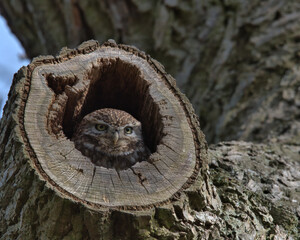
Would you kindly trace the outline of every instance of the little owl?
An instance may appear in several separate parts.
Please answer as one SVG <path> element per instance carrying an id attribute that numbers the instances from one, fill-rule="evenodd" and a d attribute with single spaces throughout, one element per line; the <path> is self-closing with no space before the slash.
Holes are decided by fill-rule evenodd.
<path id="1" fill-rule="evenodd" d="M 113 168 L 120 170 L 128 168 L 138 162 L 145 160 L 149 157 L 150 152 L 143 140 L 141 123 L 128 113 L 120 110 L 108 108 L 104 108 L 95 111 L 85 116 L 79 125 L 72 139 L 75 143 L 75 147 L 84 155 L 90 158 L 95 165 L 102 166 L 108 168 Z"/>

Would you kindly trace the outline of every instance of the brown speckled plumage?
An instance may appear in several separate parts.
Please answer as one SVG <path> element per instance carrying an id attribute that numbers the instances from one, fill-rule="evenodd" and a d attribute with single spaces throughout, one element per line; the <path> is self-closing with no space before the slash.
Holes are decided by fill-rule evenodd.
<path id="1" fill-rule="evenodd" d="M 143 140 L 141 123 L 128 113 L 117 109 L 106 108 L 97 110 L 85 116 L 79 125 L 72 139 L 75 143 L 75 147 L 84 155 L 90 158 L 93 163 L 99 166 L 110 168 L 115 168 L 119 170 L 125 169 L 133 165 L 137 162 L 147 160 L 150 154 L 150 152 Z M 103 125 L 108 129 L 101 131 L 97 130 L 96 125 Z M 126 133 L 125 128 L 128 127 L 132 129 L 132 133 L 130 134 Z"/>

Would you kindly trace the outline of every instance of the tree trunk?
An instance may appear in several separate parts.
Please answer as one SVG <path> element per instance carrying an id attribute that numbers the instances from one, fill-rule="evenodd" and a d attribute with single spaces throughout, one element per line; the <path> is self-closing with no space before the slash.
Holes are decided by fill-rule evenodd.
<path id="1" fill-rule="evenodd" d="M 90 0 L 58 1 L 46 0 L 42 2 L 34 0 L 23 1 L 19 0 L 15 1 L 3 0 L 0 4 L 1 13 L 7 20 L 12 30 L 21 41 L 29 58 L 44 54 L 54 55 L 64 46 L 75 47 L 85 40 L 94 39 L 103 42 L 112 37 L 119 43 L 133 45 L 146 52 L 163 64 L 168 72 L 176 79 L 179 86 L 187 95 L 200 118 L 200 123 L 209 143 L 217 143 L 223 140 L 238 140 L 262 141 L 269 137 L 284 135 L 299 136 L 299 108 L 300 104 L 299 81 L 299 56 L 300 4 L 298 0 L 234 1 L 209 0 L 205 1 L 135 1 L 102 1 Z M 292 137 L 291 143 L 299 142 L 299 138 Z"/>
<path id="2" fill-rule="evenodd" d="M 111 42 L 99 47 L 96 42 L 91 41 L 80 46 L 75 50 L 64 49 L 57 57 L 39 57 L 15 76 L 14 83 L 1 123 L 1 154 L 3 172 L 1 204 L 2 210 L 2 239 L 84 239 L 136 239 L 155 238 L 188 239 L 199 238 L 203 239 L 218 238 L 264 238 L 276 235 L 297 234 L 297 220 L 293 214 L 270 203 L 269 209 L 265 207 L 260 196 L 254 196 L 236 183 L 228 183 L 222 171 L 216 172 L 215 183 L 218 188 L 223 204 L 209 179 L 207 168 L 207 156 L 204 139 L 188 102 L 175 87 L 174 80 L 167 75 L 160 64 L 138 50 Z M 76 122 L 89 112 L 107 105 L 133 112 L 145 125 L 150 145 L 154 151 L 147 162 L 142 162 L 119 172 L 94 165 L 76 149 L 70 139 Z M 254 159 L 261 156 L 255 153 L 251 144 L 237 143 L 237 150 L 229 148 L 210 153 L 215 157 L 213 166 L 231 161 L 236 168 L 240 165 L 239 160 L 249 155 Z M 132 98 L 126 93 L 131 84 L 132 88 L 130 91 Z M 148 85 L 148 90 L 144 90 L 138 87 Z M 139 99 L 132 107 L 133 99 Z M 236 208 L 229 211 L 228 205 Z M 270 156 L 274 163 L 277 158 Z M 263 223 L 258 220 L 264 218 Z"/>
<path id="3" fill-rule="evenodd" d="M 187 99 L 183 97 L 175 85 L 175 81 L 165 73 L 161 65 L 143 53 L 134 48 L 117 44 L 111 41 L 99 47 L 97 42 L 90 41 L 78 47 L 78 51 L 70 50 L 64 50 L 55 58 L 48 57 L 35 59 L 25 70 L 27 76 L 24 81 L 24 92 L 20 94 L 23 100 L 19 113 L 20 128 L 26 150 L 30 156 L 31 162 L 41 178 L 45 180 L 52 188 L 64 197 L 84 204 L 88 207 L 95 209 L 103 208 L 132 210 L 137 209 L 146 209 L 169 201 L 193 183 L 200 169 L 207 169 L 206 151 L 204 138 L 195 115 Z M 96 166 L 76 148 L 71 140 L 76 124 L 87 114 L 98 109 L 107 108 L 121 109 L 131 114 L 141 121 L 145 135 L 146 142 L 153 152 L 147 161 L 137 163 L 129 168 L 121 170 Z M 201 178 L 207 178 L 207 174 L 203 174 Z"/>
<path id="4" fill-rule="evenodd" d="M 0 202 L 0 239 L 237 239 L 296 239 L 299 231 L 299 201 L 300 105 L 299 49 L 300 5 L 297 1 L 272 0 L 262 1 L 163 1 L 159 2 L 145 1 L 44 1 L 12 1 L 4 0 L 0 2 L 1 13 L 5 16 L 12 30 L 20 39 L 30 58 L 40 54 L 55 54 L 64 45 L 74 47 L 82 41 L 93 37 L 101 42 L 110 38 L 139 47 L 163 63 L 169 73 L 176 77 L 177 83 L 187 95 L 200 117 L 200 122 L 209 143 L 217 143 L 210 146 L 208 157 L 210 170 L 203 168 L 194 183 L 180 192 L 176 199 L 140 211 L 124 210 L 113 208 L 91 210 L 89 206 L 74 201 L 52 188 L 30 163 L 32 158 L 25 149 L 18 115 L 24 103 L 24 93 L 29 86 L 25 81 L 29 71 L 25 67 L 16 73 L 0 126 L 0 157 L 1 161 Z M 222 140 L 246 140 L 260 143 L 234 142 L 218 143 Z"/>

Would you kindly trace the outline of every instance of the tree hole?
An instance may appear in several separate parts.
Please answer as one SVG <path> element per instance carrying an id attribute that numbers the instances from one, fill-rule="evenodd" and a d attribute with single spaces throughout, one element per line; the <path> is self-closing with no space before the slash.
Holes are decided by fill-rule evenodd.
<path id="1" fill-rule="evenodd" d="M 48 74 L 46 78 L 48 85 L 55 93 L 56 99 L 50 108 L 52 119 L 50 126 L 51 132 L 58 136 L 62 134 L 68 138 L 71 139 L 76 128 L 84 116 L 98 109 L 105 108 L 112 108 L 126 111 L 141 122 L 145 142 L 151 152 L 155 152 L 162 136 L 162 130 L 163 126 L 158 106 L 154 101 L 149 91 L 150 83 L 143 79 L 142 73 L 136 66 L 118 59 L 100 59 L 90 67 L 83 75 L 83 79 L 76 77 L 69 78 L 63 77 L 58 77 Z"/>

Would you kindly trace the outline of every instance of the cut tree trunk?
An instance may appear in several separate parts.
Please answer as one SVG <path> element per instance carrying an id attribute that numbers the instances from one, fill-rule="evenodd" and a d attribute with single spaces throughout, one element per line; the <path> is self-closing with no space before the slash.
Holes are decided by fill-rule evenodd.
<path id="1" fill-rule="evenodd" d="M 206 151 L 204 137 L 199 128 L 199 124 L 188 100 L 176 88 L 174 79 L 165 73 L 161 65 L 141 52 L 131 47 L 119 45 L 113 42 L 107 42 L 100 48 L 97 42 L 90 41 L 80 46 L 77 51 L 63 50 L 57 58 L 41 57 L 34 60 L 28 67 L 24 91 L 22 107 L 19 113 L 21 131 L 26 148 L 30 156 L 32 164 L 39 174 L 49 185 L 63 196 L 96 209 L 103 207 L 122 209 L 143 209 L 159 205 L 175 197 L 192 183 L 198 174 L 200 166 L 207 169 L 207 159 L 200 156 L 202 151 L 203 157 Z M 153 152 L 148 160 L 136 164 L 132 167 L 122 171 L 117 171 L 113 168 L 106 168 L 97 166 L 91 162 L 89 158 L 82 155 L 71 140 L 76 124 L 80 122 L 85 115 L 95 110 L 108 107 L 127 111 L 141 121 L 144 129 L 146 142 Z"/>
<path id="2" fill-rule="evenodd" d="M 52 190 L 52 207 L 66 201 L 73 206 L 83 205 L 86 212 L 92 209 L 102 213 L 121 209 L 134 211 L 151 209 L 175 201 L 197 179 L 202 182 L 203 205 L 212 207 L 216 200 L 208 180 L 207 147 L 197 119 L 189 102 L 178 90 L 172 77 L 164 72 L 164 68 L 156 61 L 137 49 L 110 41 L 101 46 L 94 40 L 81 45 L 75 50 L 63 49 L 58 57 L 38 57 L 28 67 L 21 69 L 15 77 L 15 85 L 10 97 L 16 105 L 7 104 L 1 131 L 2 135 L 1 154 L 4 168 L 11 165 L 18 173 L 21 161 L 26 170 L 17 177 L 22 184 L 28 177 L 32 187 L 27 186 L 18 203 L 25 206 L 30 194 L 37 190 L 35 186 L 45 186 L 44 190 L 32 198 L 37 204 L 38 209 L 42 192 Z M 122 109 L 129 112 L 142 122 L 146 141 L 152 153 L 148 160 L 136 164 L 129 169 L 118 171 L 97 166 L 75 148 L 71 139 L 76 125 L 86 114 L 103 107 Z M 20 232 L 9 232 L 12 219 L 8 219 L 3 216 L 2 235 L 6 238 L 12 238 L 16 233 L 19 238 L 32 239 L 37 238 L 50 239 L 51 234 L 57 234 L 57 238 L 61 240 L 62 234 L 70 234 L 67 227 L 63 233 L 40 230 L 48 226 L 46 222 L 54 220 L 43 215 L 45 222 L 32 228 L 24 230 L 37 219 L 29 219 L 22 224 Z M 21 159 L 7 159 L 10 146 L 14 149 L 17 141 L 21 143 L 18 154 L 25 154 Z M 2 181 L 7 181 L 15 175 L 9 166 Z M 4 124 L 11 119 L 10 124 L 16 124 L 16 135 L 11 139 L 11 126 Z M 105 231 L 97 228 L 87 235 L 93 239 L 94 234 L 101 236 Z M 9 194 L 3 195 L 2 207 L 7 209 Z M 31 207 L 22 213 L 26 217 L 31 214 Z M 86 226 L 80 232 L 81 236 L 90 229 Z M 21 219 L 19 211 L 13 218 Z M 91 220 L 90 224 L 96 224 L 98 219 Z M 142 213 L 151 219 L 151 214 Z M 76 216 L 67 216 L 71 219 Z M 78 215 L 78 210 L 73 214 Z"/>
<path id="3" fill-rule="evenodd" d="M 63 49 L 57 57 L 48 56 L 36 58 L 29 66 L 21 69 L 14 77 L 13 83 L 0 125 L 0 155 L 1 159 L 0 206 L 0 239 L 260 239 L 270 238 L 279 239 L 292 239 L 297 236 L 297 227 L 298 223 L 295 213 L 279 206 L 259 193 L 255 194 L 230 175 L 230 166 L 226 165 L 229 160 L 239 166 L 237 161 L 250 156 L 255 162 L 260 157 L 255 146 L 245 143 L 219 145 L 210 153 L 213 180 L 209 179 L 207 147 L 197 119 L 189 102 L 178 90 L 172 77 L 166 73 L 161 65 L 144 53 L 132 47 L 114 44 L 113 40 L 100 46 L 94 40 L 81 45 L 76 49 Z M 132 166 L 133 171 L 121 170 L 118 175 L 114 169 L 106 169 L 92 164 L 90 160 L 75 149 L 71 139 L 75 126 L 87 113 L 102 107 L 111 107 L 123 109 L 131 113 L 145 125 L 145 140 L 152 152 L 148 160 Z M 298 154 L 286 154 L 287 158 L 294 159 Z M 269 158 L 278 160 L 278 156 L 268 154 Z"/>

